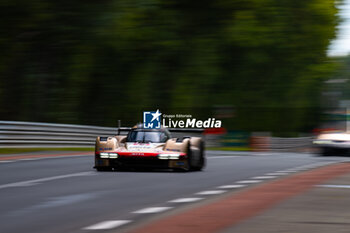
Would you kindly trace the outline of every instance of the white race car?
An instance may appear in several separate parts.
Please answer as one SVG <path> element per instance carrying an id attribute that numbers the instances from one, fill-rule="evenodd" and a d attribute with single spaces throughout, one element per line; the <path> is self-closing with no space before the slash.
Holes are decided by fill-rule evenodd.
<path id="1" fill-rule="evenodd" d="M 350 151 L 350 132 L 330 132 L 328 133 L 324 133 L 319 135 L 313 142 L 314 145 L 320 149 L 320 154 L 327 156 L 332 155 L 344 155 L 349 153 Z"/>

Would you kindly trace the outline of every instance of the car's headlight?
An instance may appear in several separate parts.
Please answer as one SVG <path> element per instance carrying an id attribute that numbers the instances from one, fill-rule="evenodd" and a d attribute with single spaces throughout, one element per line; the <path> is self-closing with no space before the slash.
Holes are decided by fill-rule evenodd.
<path id="1" fill-rule="evenodd" d="M 316 140 L 312 142 L 315 144 L 329 144 L 333 142 L 330 140 Z"/>
<path id="2" fill-rule="evenodd" d="M 118 154 L 116 153 L 109 153 L 109 158 L 118 158 Z"/>
<path id="3" fill-rule="evenodd" d="M 118 154 L 116 153 L 110 153 L 102 152 L 101 154 L 100 152 L 100 157 L 103 158 L 118 158 Z"/>
<path id="4" fill-rule="evenodd" d="M 175 160 L 180 158 L 180 154 L 159 154 L 158 157 L 160 159 L 173 159 Z"/>

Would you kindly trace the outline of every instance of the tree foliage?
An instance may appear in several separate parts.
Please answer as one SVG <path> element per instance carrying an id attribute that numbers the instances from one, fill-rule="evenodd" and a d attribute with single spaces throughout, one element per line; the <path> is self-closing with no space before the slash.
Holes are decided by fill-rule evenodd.
<path id="1" fill-rule="evenodd" d="M 114 125 L 118 118 L 129 124 L 141 120 L 141 110 L 160 109 L 164 112 L 184 112 L 210 117 L 215 106 L 232 106 L 236 113 L 234 118 L 226 120 L 226 127 L 247 130 L 266 130 L 279 131 L 286 120 L 292 120 L 283 130 L 288 131 L 305 130 L 308 126 L 306 122 L 318 106 L 322 80 L 329 75 L 332 68 L 327 62 L 326 52 L 330 40 L 335 36 L 335 27 L 338 22 L 334 0 L 219 0 L 215 1 L 155 0 L 52 1 L 44 0 L 27 1 L 21 0 L 3 0 L 0 4 L 0 50 L 0 115 L 2 119 L 108 125 Z"/>

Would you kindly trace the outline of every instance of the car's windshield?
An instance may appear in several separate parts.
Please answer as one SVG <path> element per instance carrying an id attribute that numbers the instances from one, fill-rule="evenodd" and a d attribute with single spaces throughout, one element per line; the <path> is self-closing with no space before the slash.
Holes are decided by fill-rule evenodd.
<path id="1" fill-rule="evenodd" d="M 127 139 L 127 142 L 134 142 L 149 143 L 147 142 L 160 143 L 165 142 L 167 138 L 165 134 L 163 132 L 151 131 L 136 131 L 138 130 L 129 132 Z"/>

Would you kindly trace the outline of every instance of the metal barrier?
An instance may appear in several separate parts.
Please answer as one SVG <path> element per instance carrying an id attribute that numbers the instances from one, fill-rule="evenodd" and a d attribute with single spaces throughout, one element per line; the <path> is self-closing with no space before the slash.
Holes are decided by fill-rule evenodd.
<path id="1" fill-rule="evenodd" d="M 94 147 L 96 136 L 113 136 L 117 134 L 118 127 L 105 127 L 81 125 L 44 123 L 13 121 L 0 121 L 0 148 L 37 147 Z M 286 138 L 270 137 L 266 146 L 266 150 L 276 151 L 281 150 L 291 150 L 301 148 L 307 148 L 312 146 L 312 138 L 310 137 Z M 202 133 L 203 129 L 168 129 L 173 132 L 173 137 L 190 136 L 198 136 L 198 133 Z M 206 135 L 206 146 L 222 146 L 220 140 L 221 137 Z M 120 131 L 122 135 L 127 133 L 128 127 L 122 127 Z"/>
<path id="2" fill-rule="evenodd" d="M 0 148 L 29 147 L 93 147 L 97 136 L 112 136 L 117 134 L 117 127 L 104 127 L 80 125 L 64 124 L 39 123 L 29 122 L 6 121 L 0 121 Z"/>
<path id="3" fill-rule="evenodd" d="M 269 146 L 269 150 L 274 151 L 281 151 L 285 150 L 285 151 L 301 149 L 306 148 L 310 148 L 312 147 L 312 143 L 313 137 L 303 137 L 287 138 L 275 137 L 271 137 L 270 139 Z"/>

